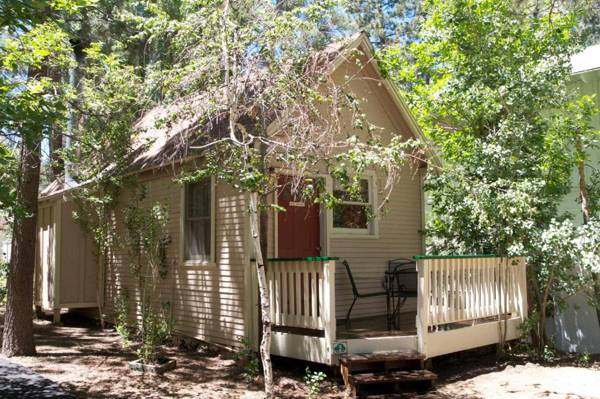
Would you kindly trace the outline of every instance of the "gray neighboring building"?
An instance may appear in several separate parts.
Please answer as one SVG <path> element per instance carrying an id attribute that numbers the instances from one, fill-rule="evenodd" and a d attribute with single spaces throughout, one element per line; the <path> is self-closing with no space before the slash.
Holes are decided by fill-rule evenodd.
<path id="1" fill-rule="evenodd" d="M 584 296 L 578 295 L 569 300 L 570 307 L 558 317 L 554 319 L 553 331 L 556 347 L 564 351 L 577 352 L 600 353 L 600 329 L 595 310 L 587 304 Z M 600 44 L 588 48 L 572 57 L 572 88 L 586 95 L 596 94 L 596 105 L 600 108 Z M 582 218 L 580 205 L 577 201 L 578 195 L 578 177 L 575 169 L 572 174 L 572 190 L 565 198 L 561 205 L 561 211 L 571 213 L 577 223 L 582 223 Z M 596 150 L 591 155 L 590 165 L 595 168 L 600 167 L 600 150 Z M 600 128 L 600 115 L 595 115 L 593 122 L 594 127 Z"/>

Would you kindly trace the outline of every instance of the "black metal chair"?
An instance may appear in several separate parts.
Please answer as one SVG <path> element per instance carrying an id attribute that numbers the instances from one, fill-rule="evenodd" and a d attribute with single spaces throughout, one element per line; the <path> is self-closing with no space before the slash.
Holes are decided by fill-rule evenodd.
<path id="1" fill-rule="evenodd" d="M 387 296 L 389 292 L 385 291 L 379 291 L 375 292 L 363 293 L 359 292 L 355 281 L 349 264 L 347 260 L 343 260 L 343 262 L 351 284 L 353 295 L 353 300 L 346 317 L 345 325 L 348 330 L 350 327 L 350 316 L 353 308 L 356 302 L 360 298 L 364 298 L 380 296 Z"/>
<path id="2" fill-rule="evenodd" d="M 391 302 L 391 312 L 388 311 L 388 323 L 389 327 L 398 328 L 400 311 L 402 307 L 408 298 L 416 298 L 418 294 L 418 288 L 416 264 L 415 260 L 405 259 L 396 259 L 388 261 L 388 272 L 386 278 L 388 278 L 388 291 L 391 297 L 396 299 Z"/>

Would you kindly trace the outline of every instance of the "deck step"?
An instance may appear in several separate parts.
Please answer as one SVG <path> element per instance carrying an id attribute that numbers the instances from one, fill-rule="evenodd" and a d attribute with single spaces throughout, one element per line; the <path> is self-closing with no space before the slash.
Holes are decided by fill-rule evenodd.
<path id="1" fill-rule="evenodd" d="M 349 354 L 340 356 L 340 371 L 346 385 L 351 391 L 353 396 L 363 395 L 368 391 L 374 391 L 380 393 L 395 393 L 395 391 L 413 387 L 417 385 L 423 387 L 423 383 L 428 383 L 425 387 L 430 387 L 438 376 L 425 368 L 425 354 L 412 350 L 397 350 L 393 351 L 359 354 Z"/>
<path id="2" fill-rule="evenodd" d="M 392 351 L 372 353 L 362 354 L 354 354 L 342 355 L 339 360 L 343 364 L 349 365 L 371 363 L 410 360 L 418 360 L 420 361 L 425 359 L 425 354 L 412 350 L 399 350 L 397 351 Z"/>
<path id="3" fill-rule="evenodd" d="M 397 371 L 381 373 L 368 373 L 354 374 L 349 377 L 351 382 L 356 385 L 378 384 L 383 383 L 397 383 L 404 382 L 427 381 L 434 381 L 438 378 L 436 374 L 428 370 L 412 370 L 410 371 Z"/>

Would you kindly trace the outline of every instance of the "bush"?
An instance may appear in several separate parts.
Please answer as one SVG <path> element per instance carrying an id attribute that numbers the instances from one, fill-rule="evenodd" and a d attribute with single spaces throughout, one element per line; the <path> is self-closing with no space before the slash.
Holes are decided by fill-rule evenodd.
<path id="1" fill-rule="evenodd" d="M 132 326 L 130 325 L 129 302 L 129 294 L 127 289 L 123 289 L 118 295 L 116 299 L 115 306 L 115 322 L 114 326 L 117 333 L 122 337 L 123 341 L 123 346 L 126 347 L 129 345 L 131 338 L 131 334 Z"/>
<path id="2" fill-rule="evenodd" d="M 319 371 L 320 372 L 315 371 L 311 371 L 308 365 L 305 370 L 305 375 L 304 379 L 308 389 L 308 398 L 313 399 L 318 397 L 321 391 L 321 383 L 325 380 L 326 376 L 325 372 Z"/>
<path id="3" fill-rule="evenodd" d="M 255 379 L 259 375 L 260 371 L 260 363 L 258 358 L 252 347 L 250 339 L 246 337 L 239 339 L 242 346 L 239 350 L 235 355 L 235 359 L 240 365 L 242 369 L 242 375 L 246 380 L 251 381 Z"/>
<path id="4" fill-rule="evenodd" d="M 142 313 L 142 319 L 139 333 L 140 335 L 141 344 L 137 351 L 137 355 L 141 359 L 143 363 L 153 363 L 158 361 L 159 348 L 166 340 L 170 335 L 172 331 L 172 326 L 170 322 L 170 304 L 166 303 L 162 305 L 162 309 L 158 311 L 152 307 L 152 305 L 147 303 L 143 306 Z"/>

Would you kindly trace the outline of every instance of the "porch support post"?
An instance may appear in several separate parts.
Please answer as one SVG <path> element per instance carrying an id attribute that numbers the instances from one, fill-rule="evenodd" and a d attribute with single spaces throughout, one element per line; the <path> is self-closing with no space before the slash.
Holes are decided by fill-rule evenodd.
<path id="1" fill-rule="evenodd" d="M 330 260 L 323 263 L 323 296 L 322 317 L 324 329 L 324 333 L 327 344 L 328 353 L 326 357 L 329 361 L 333 365 L 333 345 L 336 338 L 336 317 L 335 306 L 336 302 L 335 295 L 335 260 Z"/>
<path id="2" fill-rule="evenodd" d="M 523 322 L 527 319 L 528 315 L 527 285 L 527 266 L 526 261 L 524 257 L 517 257 L 518 265 L 518 281 L 519 297 L 518 295 L 520 318 L 521 316 L 521 322 Z"/>
<path id="3" fill-rule="evenodd" d="M 429 322 L 429 309 L 430 275 L 427 265 L 428 260 L 421 259 L 417 261 L 418 281 L 417 312 L 416 321 L 418 345 L 418 351 L 424 354 L 427 356 L 427 338 Z"/>

